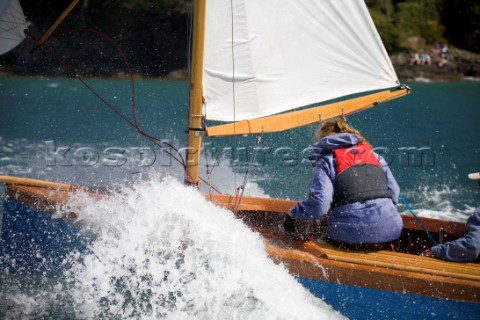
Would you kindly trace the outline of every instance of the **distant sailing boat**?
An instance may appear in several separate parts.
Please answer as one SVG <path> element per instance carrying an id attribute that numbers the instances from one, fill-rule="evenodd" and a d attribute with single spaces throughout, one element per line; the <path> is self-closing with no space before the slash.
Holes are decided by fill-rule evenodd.
<path id="1" fill-rule="evenodd" d="M 363 1 L 359 0 L 296 0 L 284 1 L 232 0 L 196 0 L 194 8 L 194 28 L 188 128 L 188 149 L 185 181 L 190 184 L 199 186 L 198 167 L 202 140 L 206 137 L 259 134 L 289 129 L 337 116 L 348 115 L 409 93 L 409 89 L 400 85 L 388 56 Z M 409 315 L 440 314 L 444 317 L 453 311 L 469 317 L 480 312 L 480 265 L 472 263 L 459 264 L 418 256 L 429 243 L 423 226 L 435 237 L 457 238 L 465 234 L 465 226 L 459 223 L 423 218 L 420 223 L 411 217 L 404 216 L 403 247 L 396 248 L 397 252 L 350 252 L 333 247 L 322 241 L 295 242 L 278 229 L 293 201 L 217 194 L 205 196 L 208 200 L 232 210 L 248 225 L 263 235 L 267 251 L 274 261 L 283 263 L 307 289 L 331 303 L 338 303 L 338 291 L 346 292 L 352 299 L 343 307 L 363 306 L 365 302 L 359 296 L 372 295 L 376 307 L 391 310 L 393 306 L 415 301 L 417 308 L 409 311 Z M 3 254 L 15 258 L 17 264 L 35 264 L 34 250 L 43 250 L 41 256 L 59 260 L 62 256 L 54 248 L 68 249 L 64 237 L 75 238 L 78 230 L 69 219 L 52 219 L 49 215 L 55 211 L 55 206 L 66 202 L 75 187 L 50 182 L 3 176 L 2 181 L 7 182 L 2 242 Z M 208 126 L 209 120 L 230 122 L 220 126 Z M 329 100 L 355 95 L 359 96 L 327 104 Z M 41 225 L 45 232 L 28 232 Z M 81 242 L 69 241 L 69 245 L 82 246 Z M 448 308 L 439 311 L 438 306 L 448 304 Z"/>

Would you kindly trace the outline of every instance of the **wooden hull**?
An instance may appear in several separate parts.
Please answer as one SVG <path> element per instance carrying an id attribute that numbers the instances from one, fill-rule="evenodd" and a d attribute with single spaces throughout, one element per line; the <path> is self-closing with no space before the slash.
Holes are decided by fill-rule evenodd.
<path id="1" fill-rule="evenodd" d="M 398 299 L 411 302 L 414 308 L 419 308 L 418 301 L 423 301 L 421 305 L 432 313 L 469 318 L 470 313 L 480 313 L 480 264 L 446 262 L 413 254 L 383 250 L 372 252 L 351 252 L 334 247 L 323 241 L 300 241 L 291 239 L 280 230 L 285 213 L 296 202 L 277 199 L 268 199 L 244 197 L 239 207 L 238 216 L 249 226 L 263 235 L 266 251 L 275 263 L 283 263 L 291 273 L 296 276 L 305 287 L 334 306 L 340 302 L 334 292 L 344 292 L 354 304 L 357 290 L 364 290 L 360 295 L 368 294 L 377 299 L 388 301 L 394 306 Z M 49 216 L 55 212 L 55 207 L 66 202 L 70 191 L 28 186 L 6 185 L 6 195 L 2 236 L 2 255 L 16 258 L 16 265 L 7 265 L 11 269 L 37 270 L 41 267 L 50 267 L 58 263 L 62 256 L 72 250 L 81 250 L 89 240 L 79 236 L 81 228 L 73 223 L 74 212 L 60 219 L 53 219 Z M 402 235 L 402 240 L 396 250 L 420 253 L 429 243 L 425 233 L 415 220 L 408 216 L 403 216 L 405 229 Z M 462 236 L 466 231 L 464 224 L 460 223 L 422 218 L 423 223 L 436 238 L 443 229 L 444 236 L 449 240 Z M 221 195 L 207 195 L 206 199 L 220 206 L 232 209 L 236 206 L 232 197 Z M 357 307 L 361 309 L 365 301 L 360 300 Z M 92 193 L 92 197 L 99 197 L 97 193 Z M 46 232 L 36 232 L 39 228 Z M 340 304 L 337 309 L 342 311 Z M 347 308 L 355 309 L 353 305 Z"/>

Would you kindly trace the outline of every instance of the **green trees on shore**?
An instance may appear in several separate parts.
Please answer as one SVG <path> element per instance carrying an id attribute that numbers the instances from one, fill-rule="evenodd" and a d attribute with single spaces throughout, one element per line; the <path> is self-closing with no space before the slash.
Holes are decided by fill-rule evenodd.
<path id="1" fill-rule="evenodd" d="M 55 32 L 60 33 L 67 30 L 92 28 L 101 31 L 112 38 L 127 56 L 134 73 L 148 77 L 163 77 L 176 70 L 184 70 L 187 65 L 189 43 L 190 21 L 193 0 L 82 0 Z M 443 43 L 473 52 L 480 52 L 480 0 L 365 0 L 389 54 L 405 55 L 404 51 L 429 52 L 434 44 Z M 124 71 L 124 63 L 118 57 L 118 53 L 99 39 L 87 34 L 77 33 L 64 41 L 53 36 L 49 41 L 49 45 L 69 59 L 70 63 L 89 76 L 111 76 Z M 26 41 L 23 45 L 0 57 L 0 71 L 22 74 L 62 74 L 56 63 L 45 54 L 29 55 L 33 42 Z M 32 1 L 20 0 L 21 4 L 29 22 L 32 33 L 39 36 L 47 30 L 72 0 L 40 0 Z M 467 74 L 479 74 L 470 70 L 471 66 L 466 66 L 461 71 Z M 275 5 L 281 5 L 281 0 Z"/>
<path id="2" fill-rule="evenodd" d="M 446 42 L 470 51 L 480 52 L 480 1 L 476 0 L 365 0 L 389 53 L 405 49 L 415 49 L 431 45 L 437 42 Z M 177 19 L 181 16 L 186 16 L 190 12 L 193 0 L 98 0 L 94 1 L 82 0 L 77 9 L 77 21 L 84 23 L 88 21 L 88 17 L 97 16 L 110 21 L 103 25 L 118 25 L 126 31 L 139 18 L 146 16 L 156 16 Z M 41 19 L 52 22 L 63 10 L 71 0 L 54 1 L 42 0 L 35 1 L 23 1 L 22 5 L 31 18 L 36 20 Z"/>
<path id="3" fill-rule="evenodd" d="M 370 10 L 373 18 L 389 52 L 393 53 L 403 49 L 416 49 L 431 45 L 437 42 L 447 42 L 461 48 L 471 51 L 480 52 L 480 2 L 476 0 L 365 0 Z"/>

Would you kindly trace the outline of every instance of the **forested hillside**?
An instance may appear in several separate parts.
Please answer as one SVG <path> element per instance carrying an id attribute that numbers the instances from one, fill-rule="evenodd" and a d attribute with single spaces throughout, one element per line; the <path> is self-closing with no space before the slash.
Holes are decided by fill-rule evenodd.
<path id="1" fill-rule="evenodd" d="M 175 70 L 185 69 L 187 65 L 188 37 L 192 0 L 82 0 L 57 31 L 62 32 L 84 28 L 99 30 L 113 39 L 125 53 L 136 74 L 149 77 L 163 77 Z M 480 1 L 476 0 L 365 0 L 370 12 L 388 51 L 391 56 L 423 51 L 429 52 L 435 44 L 448 45 L 462 55 L 463 63 L 474 63 L 478 56 L 465 54 L 465 52 L 480 53 Z M 58 35 L 49 40 L 49 44 L 79 70 L 90 76 L 111 76 L 126 70 L 124 62 L 117 58 L 119 54 L 107 47 L 103 41 L 89 34 L 76 31 L 74 34 Z M 34 41 L 27 40 L 18 48 L 0 58 L 1 67 L 0 71 L 24 74 L 62 74 L 62 69 L 41 51 L 32 55 L 28 53 Z M 39 37 L 55 20 L 69 4 L 71 0 L 37 0 L 35 1 L 20 1 L 30 24 L 30 30 Z M 405 63 L 405 58 L 396 57 L 395 61 Z M 473 67 L 473 75 L 477 76 L 477 67 Z"/>
<path id="2" fill-rule="evenodd" d="M 446 42 L 463 49 L 480 53 L 480 2 L 476 0 L 372 0 L 366 0 L 375 23 L 389 52 L 393 53 L 403 49 L 421 49 L 421 46 L 432 45 L 438 42 Z"/>

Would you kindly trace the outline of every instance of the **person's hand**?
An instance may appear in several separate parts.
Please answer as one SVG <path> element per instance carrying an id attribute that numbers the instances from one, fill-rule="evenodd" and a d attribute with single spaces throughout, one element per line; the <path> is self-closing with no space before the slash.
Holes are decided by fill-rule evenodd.
<path id="1" fill-rule="evenodd" d="M 287 214 L 285 219 L 283 225 L 285 232 L 289 233 L 290 234 L 294 233 L 296 231 L 295 224 L 295 219 L 288 214 Z"/>
<path id="2" fill-rule="evenodd" d="M 432 251 L 430 249 L 426 249 L 422 254 L 422 256 L 429 257 L 433 257 Z"/>

